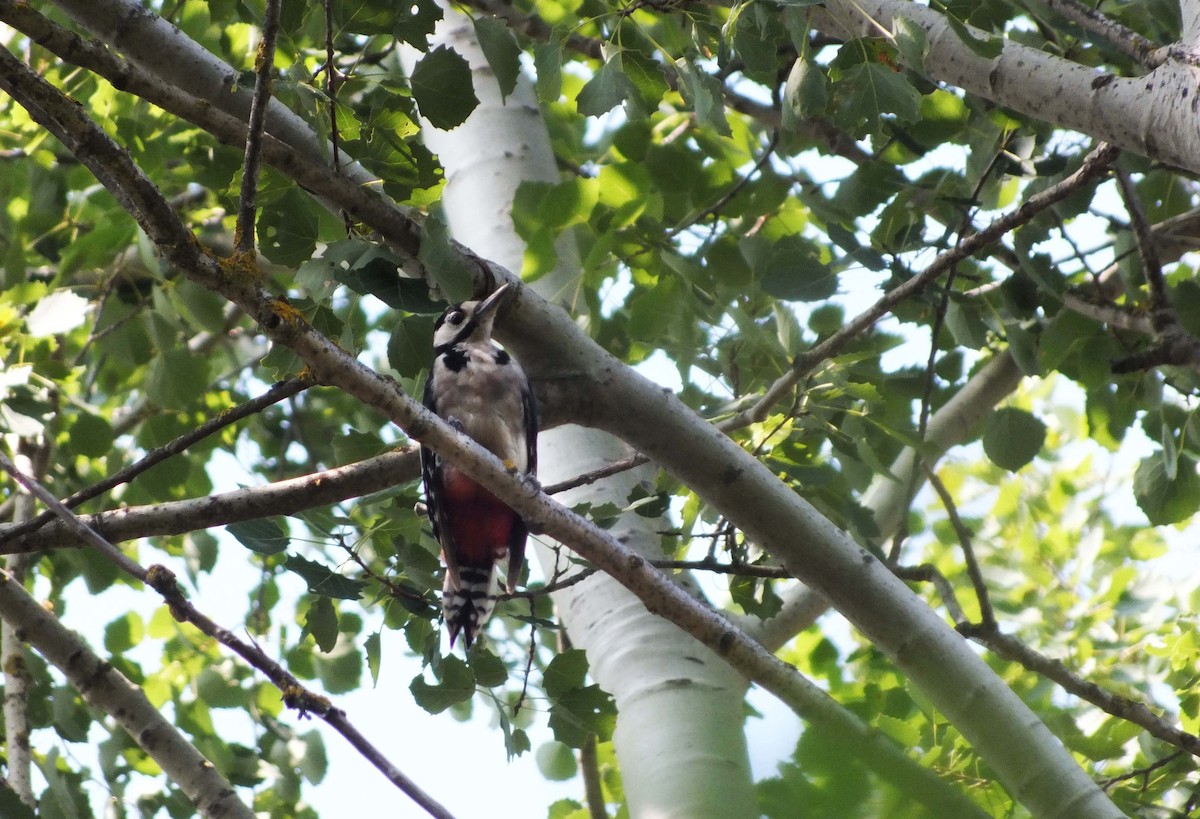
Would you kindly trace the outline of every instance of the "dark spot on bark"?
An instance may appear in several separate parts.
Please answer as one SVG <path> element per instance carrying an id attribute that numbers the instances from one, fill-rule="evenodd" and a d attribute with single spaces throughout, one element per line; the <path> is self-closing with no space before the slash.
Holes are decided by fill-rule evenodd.
<path id="1" fill-rule="evenodd" d="M 723 471 L 720 477 L 720 481 L 725 485 L 729 485 L 733 483 L 739 478 L 743 471 L 743 469 L 739 467 L 729 467 Z"/>
<path id="2" fill-rule="evenodd" d="M 646 562 L 639 555 L 632 555 L 628 557 L 626 562 L 629 569 L 634 570 L 639 570 L 643 568 Z"/>
<path id="3" fill-rule="evenodd" d="M 860 555 L 862 563 L 865 566 L 871 565 L 875 558 L 869 551 L 865 550 L 861 550 Z"/>
<path id="4" fill-rule="evenodd" d="M 683 657 L 682 659 L 701 665 L 706 663 L 700 658 L 688 655 Z"/>
<path id="5" fill-rule="evenodd" d="M 665 686 L 673 688 L 683 688 L 694 685 L 694 681 L 689 678 L 674 678 L 672 679 L 668 679 L 663 682 Z"/>
<path id="6" fill-rule="evenodd" d="M 732 632 L 726 630 L 722 635 L 718 642 L 717 651 L 719 655 L 724 655 L 728 653 L 733 646 L 736 638 Z"/>
<path id="7" fill-rule="evenodd" d="M 1091 83 L 1091 87 L 1093 90 L 1097 90 L 1107 86 L 1116 80 L 1116 76 L 1109 74 L 1104 74 L 1094 78 Z"/>

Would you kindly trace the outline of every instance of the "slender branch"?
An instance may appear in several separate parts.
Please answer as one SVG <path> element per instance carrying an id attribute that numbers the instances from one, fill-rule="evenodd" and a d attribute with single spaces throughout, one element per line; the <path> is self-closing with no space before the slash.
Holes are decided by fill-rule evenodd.
<path id="1" fill-rule="evenodd" d="M 36 809 L 37 801 L 32 789 L 29 703 L 33 677 L 25 650 L 15 625 L 7 620 L 0 620 L 0 668 L 4 682 L 3 710 L 5 737 L 7 784 L 26 805 Z M 33 476 L 44 472 L 48 446 L 39 447 L 27 440 L 22 440 L 18 447 L 17 458 Z M 25 522 L 34 516 L 35 509 L 34 497 L 26 491 L 15 492 L 14 521 Z M 29 555 L 13 555 L 6 558 L 5 567 L 15 583 L 23 585 L 30 560 Z"/>
<path id="2" fill-rule="evenodd" d="M 1103 143 L 1088 154 L 1083 160 L 1080 168 L 1060 182 L 1028 198 L 1022 205 L 997 219 L 979 231 L 961 239 L 956 246 L 943 252 L 925 269 L 891 290 L 871 307 L 850 321 L 840 330 L 808 351 L 796 356 L 789 371 L 774 382 L 755 406 L 741 412 L 719 424 L 723 431 L 762 421 L 771 408 L 822 362 L 836 355 L 849 343 L 899 304 L 924 290 L 927 286 L 958 263 L 998 240 L 1008 232 L 1028 222 L 1036 215 L 1102 175 L 1117 156 L 1118 149 Z"/>
<path id="3" fill-rule="evenodd" d="M 974 588 L 981 615 L 981 624 L 986 627 L 994 626 L 996 622 L 987 587 L 973 549 L 973 535 L 958 513 L 954 499 L 940 477 L 931 469 L 927 467 L 927 477 L 931 485 L 939 496 L 951 524 L 958 536 L 968 574 Z"/>
<path id="4" fill-rule="evenodd" d="M 1120 191 L 1131 220 L 1150 294 L 1150 320 L 1157 338 L 1156 345 L 1113 362 L 1111 368 L 1117 374 L 1134 372 L 1162 366 L 1180 365 L 1196 369 L 1200 368 L 1200 341 L 1183 328 L 1177 312 L 1171 304 L 1154 234 L 1139 196 L 1127 172 L 1119 170 L 1117 175 Z"/>
<path id="5" fill-rule="evenodd" d="M 4 453 L 0 452 L 0 469 L 8 474 L 35 497 L 51 509 L 55 515 L 59 517 L 74 537 L 78 538 L 94 548 L 128 574 L 145 582 L 145 570 L 76 517 L 40 483 L 19 469 Z"/>
<path id="6" fill-rule="evenodd" d="M 752 167 L 733 184 L 712 204 L 693 216 L 685 219 L 666 233 L 666 237 L 673 237 L 711 215 L 715 215 L 742 190 L 748 185 L 755 175 L 759 173 L 774 153 L 778 145 L 780 137 L 779 129 L 774 129 L 761 155 Z"/>
<path id="7" fill-rule="evenodd" d="M 949 581 L 933 564 L 925 563 L 914 566 L 891 565 L 892 571 L 901 579 L 912 582 L 926 582 L 931 584 L 936 590 L 952 620 L 957 624 L 967 622 L 966 615 L 959 604 L 952 585 Z"/>
<path id="8" fill-rule="evenodd" d="M 79 636 L 70 631 L 47 609 L 36 600 L 7 572 L 0 571 L 0 619 L 13 625 L 22 638 L 62 672 L 89 705 L 110 715 L 184 793 L 202 816 L 229 819 L 254 819 L 255 813 L 239 800 L 235 790 L 212 763 L 202 755 L 148 699 L 140 687 L 132 683 L 110 663 L 97 656 Z"/>
<path id="9" fill-rule="evenodd" d="M 138 507 L 120 508 L 81 518 L 85 525 L 116 542 L 145 537 L 180 534 L 205 528 L 278 515 L 287 515 L 384 490 L 419 476 L 419 449 L 412 447 L 404 450 L 386 453 L 360 462 L 270 484 L 199 498 Z M 76 534 L 66 522 L 52 522 L 39 531 L 0 547 L 0 553 L 27 552 L 78 545 Z"/>
<path id="10" fill-rule="evenodd" d="M 8 91 L 85 163 L 139 221 L 167 259 L 189 278 L 238 304 L 273 342 L 289 347 L 308 363 L 316 377 L 386 414 L 415 438 L 455 464 L 538 529 L 570 546 L 634 592 L 650 611 L 665 616 L 837 740 L 849 743 L 875 770 L 941 815 L 976 816 L 982 812 L 970 799 L 941 782 L 797 672 L 751 640 L 726 619 L 702 605 L 615 538 L 550 500 L 534 485 L 508 473 L 499 460 L 405 394 L 393 380 L 375 372 L 313 329 L 293 308 L 265 291 L 260 281 L 229 275 L 215 260 L 204 255 L 152 185 L 110 138 L 15 59 L 0 50 L 0 87 Z M 808 579 L 830 570 L 828 592 L 858 617 L 865 630 L 897 653 L 899 663 L 965 733 L 1034 809 L 1050 811 L 1067 804 L 1099 816 L 1116 815 L 1115 809 L 1022 703 L 1003 685 L 982 684 L 966 693 L 943 682 L 989 673 L 979 658 L 948 637 L 944 624 L 850 542 L 744 452 L 685 410 L 676 399 L 629 375 L 632 412 L 621 418 L 604 406 L 606 422 L 652 455 L 679 468 L 678 457 L 635 426 L 634 418 L 678 416 L 681 428 L 696 436 L 699 463 L 730 465 L 702 476 L 685 470 L 710 500 L 716 480 L 732 488 L 720 507 L 737 508 L 739 499 L 749 491 L 775 509 L 746 524 L 764 542 L 777 549 Z M 587 341 L 568 317 L 550 310 L 520 287 L 508 309 L 520 317 L 534 312 L 545 319 L 525 341 L 561 337 L 579 341 L 575 364 L 604 365 L 612 376 L 617 365 Z M 1028 741 L 1019 749 L 992 741 L 966 710 L 967 700 L 978 710 L 1023 721 Z M 868 610 L 850 599 L 849 572 L 881 603 Z M 1028 775 L 1030 757 L 1057 766 L 1053 784 Z M 512 277 L 496 265 L 478 259 L 479 285 Z M 812 548 L 790 550 L 786 540 L 794 530 L 812 534 Z M 406 215 L 392 210 L 392 222 L 403 226 L 420 247 L 420 230 Z M 936 641 L 940 647 L 936 671 L 923 649 Z M 912 636 L 900 646 L 896 630 Z M 520 332 L 520 322 L 509 322 L 507 329 Z"/>
<path id="11" fill-rule="evenodd" d="M 1093 683 L 1079 677 L 1061 662 L 1044 656 L 1014 637 L 1003 634 L 994 626 L 988 627 L 981 624 L 960 624 L 956 629 L 965 636 L 990 649 L 1002 658 L 1012 661 L 1055 682 L 1067 692 L 1095 705 L 1107 713 L 1138 725 L 1151 735 L 1200 758 L 1200 737 L 1178 729 L 1150 710 L 1145 704 L 1110 692 Z"/>
<path id="12" fill-rule="evenodd" d="M 584 786 L 585 802 L 588 813 L 589 819 L 609 819 L 604 798 L 597 749 L 597 741 L 594 735 L 583 743 L 583 747 L 579 751 L 579 767 Z"/>
<path id="13" fill-rule="evenodd" d="M 262 36 L 255 58 L 256 81 L 249 113 L 240 192 L 240 203 L 235 232 L 235 245 L 238 253 L 248 259 L 254 260 L 257 187 L 262 151 L 261 146 L 266 120 L 266 110 L 271 97 L 271 88 L 281 0 L 266 0 Z"/>
<path id="14" fill-rule="evenodd" d="M 304 378 L 293 378 L 273 385 L 266 393 L 230 409 L 160 447 L 150 451 L 135 463 L 72 495 L 62 501 L 63 506 L 72 509 L 118 486 L 129 482 L 145 471 L 170 457 L 186 451 L 190 446 L 220 430 L 268 407 L 307 388 L 313 382 Z M 38 530 L 56 517 L 54 511 L 46 511 L 32 519 L 0 530 L 0 545 Z"/>
<path id="15" fill-rule="evenodd" d="M 640 454 L 636 454 L 631 457 L 609 463 L 589 472 L 543 488 L 547 495 L 552 495 L 594 483 L 605 478 L 636 468 L 649 462 L 648 458 Z"/>
<path id="16" fill-rule="evenodd" d="M 299 711 L 301 717 L 310 713 L 316 714 L 342 735 L 404 793 L 432 816 L 442 819 L 453 819 L 451 814 L 396 768 L 349 723 L 343 712 L 335 708 L 328 699 L 307 689 L 291 674 L 256 646 L 241 639 L 198 610 L 184 595 L 173 572 L 158 563 L 146 569 L 127 557 L 63 506 L 44 486 L 18 469 L 6 455 L 0 452 L 0 467 L 56 512 L 74 533 L 131 576 L 137 578 L 159 593 L 176 621 L 189 623 L 220 643 L 265 675 L 280 691 L 287 706 Z M 5 573 L 5 578 L 11 582 L 12 577 Z"/>
<path id="17" fill-rule="evenodd" d="M 1141 64 L 1148 69 L 1153 69 L 1162 63 L 1164 59 L 1161 48 L 1148 38 L 1109 18 L 1097 9 L 1086 5 L 1078 0 L 1041 0 L 1047 7 L 1086 31 L 1098 36 L 1123 53 Z"/>
<path id="18" fill-rule="evenodd" d="M 1150 764 L 1104 780 L 1099 783 L 1102 788 L 1106 790 L 1115 784 L 1132 779 L 1139 778 L 1143 779 L 1143 789 L 1146 785 L 1149 775 L 1159 769 L 1184 756 L 1184 752 L 1180 749 Z M 1189 816 L 1186 812 L 1182 816 Z"/>
<path id="19" fill-rule="evenodd" d="M 720 574 L 770 579 L 793 579 L 793 575 L 781 567 L 720 563 L 714 560 L 706 559 L 690 561 L 656 560 L 646 561 L 648 565 L 665 572 L 678 571 L 707 571 Z M 578 570 L 560 579 L 555 579 L 543 586 L 498 595 L 496 600 L 531 599 L 552 594 L 581 582 L 599 571 L 596 566 L 580 566 Z"/>

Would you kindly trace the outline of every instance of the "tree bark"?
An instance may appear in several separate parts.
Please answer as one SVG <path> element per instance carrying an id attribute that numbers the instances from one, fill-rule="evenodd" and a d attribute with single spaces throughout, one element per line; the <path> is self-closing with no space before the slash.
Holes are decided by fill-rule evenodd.
<path id="1" fill-rule="evenodd" d="M 676 626 L 648 612 L 639 599 L 606 574 L 599 574 L 555 594 L 555 604 L 574 645 L 587 651 L 592 678 L 615 698 L 618 714 L 614 738 L 630 815 L 726 819 L 757 814 L 743 729 L 742 703 L 746 682 L 729 665 Z M 505 102 L 475 38 L 470 19 L 449 9 L 431 43 L 450 45 L 470 62 L 480 105 L 467 121 L 449 133 L 424 125 L 425 144 L 439 156 L 448 178 L 442 201 L 453 236 L 484 257 L 519 271 L 525 246 L 512 225 L 511 208 L 516 189 L 522 181 L 558 181 L 548 134 L 528 81 L 523 77 Z M 540 435 L 539 478 L 544 485 L 564 480 L 629 455 L 628 448 L 605 432 L 568 424 Z M 548 300 L 571 311 L 581 287 L 580 263 L 569 235 L 559 239 L 557 270 L 537 281 L 532 288 Z M 569 507 L 580 503 L 625 505 L 633 487 L 641 480 L 652 480 L 657 469 L 645 467 L 561 494 L 557 499 Z M 662 557 L 656 521 L 628 512 L 611 531 L 631 547 L 650 558 Z M 557 546 L 538 539 L 536 548 L 545 576 L 552 577 L 558 562 Z"/>

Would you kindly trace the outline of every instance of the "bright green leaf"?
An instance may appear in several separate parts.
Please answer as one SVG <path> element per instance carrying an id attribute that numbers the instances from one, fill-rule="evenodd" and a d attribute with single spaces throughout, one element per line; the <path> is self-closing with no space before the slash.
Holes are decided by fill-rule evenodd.
<path id="1" fill-rule="evenodd" d="M 470 68 L 466 60 L 455 51 L 443 45 L 436 48 L 424 55 L 417 63 L 410 78 L 413 96 L 416 100 L 422 114 L 433 126 L 442 130 L 450 130 L 464 122 L 480 103 L 473 88 Z"/>
<path id="2" fill-rule="evenodd" d="M 1026 411 L 1010 407 L 998 409 L 988 417 L 983 435 L 983 446 L 988 458 L 1001 467 L 1015 472 L 1033 460 L 1044 444 L 1047 429 L 1041 421 Z"/>

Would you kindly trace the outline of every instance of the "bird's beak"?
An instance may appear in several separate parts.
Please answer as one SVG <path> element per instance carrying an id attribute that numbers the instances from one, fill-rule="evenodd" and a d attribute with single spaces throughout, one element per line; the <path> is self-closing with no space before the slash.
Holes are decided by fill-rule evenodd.
<path id="1" fill-rule="evenodd" d="M 510 289 L 511 283 L 505 283 L 494 291 L 484 300 L 479 304 L 475 311 L 474 317 L 476 321 L 480 321 L 493 313 L 505 299 Z"/>

